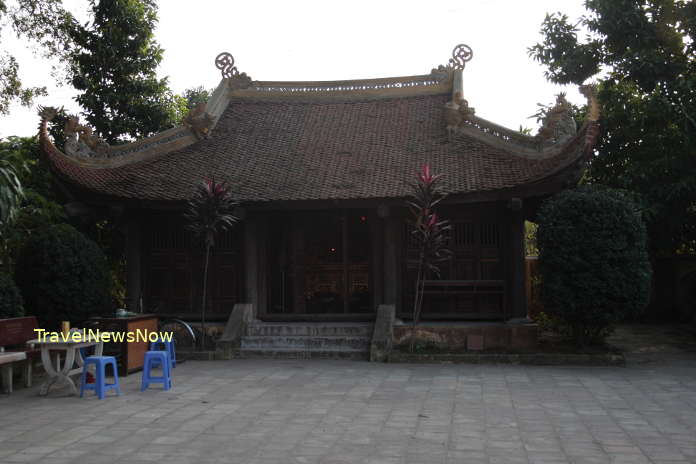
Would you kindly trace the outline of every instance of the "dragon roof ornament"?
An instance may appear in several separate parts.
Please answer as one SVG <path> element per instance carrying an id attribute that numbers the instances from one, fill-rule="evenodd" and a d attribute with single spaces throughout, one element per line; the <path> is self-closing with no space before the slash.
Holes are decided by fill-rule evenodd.
<path id="1" fill-rule="evenodd" d="M 215 59 L 215 63 L 216 67 L 220 70 L 223 78 L 231 78 L 239 74 L 238 70 L 234 65 L 234 57 L 230 53 L 226 52 L 221 52 Z"/>
<path id="2" fill-rule="evenodd" d="M 221 52 L 215 59 L 215 67 L 220 70 L 223 79 L 226 79 L 230 88 L 232 89 L 249 87 L 251 84 L 251 78 L 245 73 L 240 73 L 235 65 L 234 67 L 235 61 L 233 55 L 227 52 Z"/>
<path id="3" fill-rule="evenodd" d="M 467 62 L 473 58 L 473 53 L 472 48 L 465 44 L 459 44 L 452 50 L 452 57 L 449 61 L 449 66 L 456 70 L 463 70 Z"/>
<path id="4" fill-rule="evenodd" d="M 469 106 L 468 101 L 462 97 L 461 92 L 456 92 L 451 100 L 444 105 L 444 120 L 449 139 L 453 139 L 459 133 L 482 138 L 491 143 L 501 143 L 515 145 L 520 154 L 537 158 L 552 155 L 557 148 L 562 147 L 564 143 L 575 137 L 579 130 L 573 115 L 572 105 L 567 101 L 563 93 L 559 94 L 555 104 L 548 108 L 538 133 L 533 136 L 498 125 L 475 115 L 475 109 Z M 580 86 L 579 90 L 587 99 L 587 112 L 584 124 L 596 125 L 600 115 L 600 106 L 597 96 L 597 87 L 593 84 Z"/>

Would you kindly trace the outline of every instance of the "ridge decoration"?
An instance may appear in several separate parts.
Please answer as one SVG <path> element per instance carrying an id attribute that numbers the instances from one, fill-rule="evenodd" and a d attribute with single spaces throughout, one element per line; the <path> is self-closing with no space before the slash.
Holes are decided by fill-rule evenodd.
<path id="1" fill-rule="evenodd" d="M 465 44 L 459 44 L 452 50 L 452 57 L 449 61 L 449 66 L 456 70 L 463 70 L 467 62 L 473 58 L 473 53 L 472 48 Z"/>
<path id="2" fill-rule="evenodd" d="M 234 64 L 235 62 L 234 58 L 229 52 L 221 52 L 215 59 L 215 65 L 221 72 L 223 79 L 228 79 L 228 86 L 231 90 L 248 88 L 252 83 L 251 78 L 245 73 L 240 73 Z"/>

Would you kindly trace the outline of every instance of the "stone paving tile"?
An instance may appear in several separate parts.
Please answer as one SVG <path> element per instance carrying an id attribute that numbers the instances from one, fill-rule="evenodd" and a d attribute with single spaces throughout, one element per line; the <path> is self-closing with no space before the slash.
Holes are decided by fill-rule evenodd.
<path id="1" fill-rule="evenodd" d="M 667 362 L 632 365 L 626 368 L 575 368 L 496 365 L 397 365 L 342 361 L 246 360 L 181 363 L 174 371 L 174 388 L 166 393 L 156 388 L 140 393 L 138 373 L 122 379 L 123 395 L 100 401 L 92 396 L 82 399 L 65 395 L 66 391 L 52 391 L 48 397 L 37 397 L 38 387 L 0 397 L 0 463 L 40 462 L 60 464 L 74 462 L 101 464 L 166 462 L 170 464 L 205 463 L 274 464 L 408 464 L 413 463 L 556 464 L 696 464 L 696 357 Z"/>

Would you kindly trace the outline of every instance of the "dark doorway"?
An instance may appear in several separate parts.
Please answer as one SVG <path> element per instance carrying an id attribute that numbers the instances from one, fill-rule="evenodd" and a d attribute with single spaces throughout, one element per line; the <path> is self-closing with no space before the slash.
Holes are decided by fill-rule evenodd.
<path id="1" fill-rule="evenodd" d="M 271 220 L 271 303 L 270 314 L 331 314 L 336 315 L 361 314 L 373 312 L 371 289 L 371 249 L 370 220 L 366 211 L 341 210 L 334 212 L 321 212 L 301 213 Z"/>

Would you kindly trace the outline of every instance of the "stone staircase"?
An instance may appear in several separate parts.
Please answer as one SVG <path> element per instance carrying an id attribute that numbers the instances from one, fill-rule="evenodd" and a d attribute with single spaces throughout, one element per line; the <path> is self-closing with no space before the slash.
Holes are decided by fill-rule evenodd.
<path id="1" fill-rule="evenodd" d="M 369 359 L 370 346 L 373 330 L 373 323 L 349 322 L 268 322 L 254 321 L 247 326 L 246 335 L 242 336 L 240 347 L 236 355 L 242 358 L 278 358 L 301 359 L 315 358 L 326 359 L 350 359 L 365 360 Z"/>

